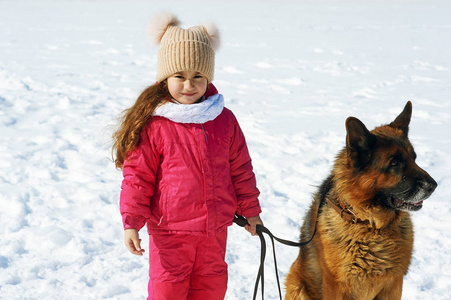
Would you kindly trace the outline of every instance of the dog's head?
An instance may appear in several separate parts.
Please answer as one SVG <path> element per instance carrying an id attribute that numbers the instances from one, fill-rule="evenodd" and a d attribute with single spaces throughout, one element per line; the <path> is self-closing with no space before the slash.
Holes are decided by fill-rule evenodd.
<path id="1" fill-rule="evenodd" d="M 411 119 L 412 105 L 409 100 L 399 116 L 390 124 L 378 127 L 370 132 L 361 121 L 353 117 L 349 117 L 346 121 L 347 139 L 346 144 L 347 164 L 354 172 L 364 176 L 355 176 L 356 180 L 355 184 L 359 186 L 362 194 L 372 195 L 364 200 L 372 202 L 367 204 L 371 206 L 380 205 L 391 210 L 416 211 L 422 208 L 423 201 L 433 193 L 437 186 L 436 181 L 424 170 L 416 164 L 416 154 L 408 138 L 408 127 Z"/>

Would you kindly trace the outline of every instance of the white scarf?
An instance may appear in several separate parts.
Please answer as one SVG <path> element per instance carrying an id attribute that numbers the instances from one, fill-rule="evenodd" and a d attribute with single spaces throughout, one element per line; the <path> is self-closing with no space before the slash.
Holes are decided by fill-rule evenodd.
<path id="1" fill-rule="evenodd" d="M 159 116 L 164 117 L 172 121 L 179 123 L 191 123 L 202 124 L 209 121 L 213 120 L 223 111 L 224 105 L 224 100 L 222 94 L 215 94 L 200 103 L 190 104 L 189 105 L 170 102 L 168 102 L 163 105 L 158 107 L 154 112 L 153 116 Z"/>

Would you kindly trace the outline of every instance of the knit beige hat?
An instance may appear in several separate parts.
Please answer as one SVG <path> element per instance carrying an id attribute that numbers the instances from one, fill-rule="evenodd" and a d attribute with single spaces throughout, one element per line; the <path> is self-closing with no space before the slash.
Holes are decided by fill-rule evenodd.
<path id="1" fill-rule="evenodd" d="M 188 70 L 192 71 L 196 71 L 202 74 L 207 78 L 208 82 L 212 81 L 214 76 L 215 56 L 215 51 L 219 46 L 220 39 L 218 30 L 214 24 L 200 25 L 185 29 L 179 27 L 179 21 L 174 15 L 168 14 L 160 14 L 155 17 L 149 25 L 148 33 L 151 40 L 155 43 L 160 45 L 158 57 L 157 82 L 160 82 L 175 73 Z"/>

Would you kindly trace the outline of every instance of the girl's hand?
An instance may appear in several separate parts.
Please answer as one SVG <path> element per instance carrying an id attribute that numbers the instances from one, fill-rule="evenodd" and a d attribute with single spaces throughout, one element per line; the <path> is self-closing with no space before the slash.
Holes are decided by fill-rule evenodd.
<path id="1" fill-rule="evenodd" d="M 256 230 L 256 225 L 258 224 L 263 225 L 263 223 L 260 217 L 258 216 L 254 217 L 251 217 L 247 218 L 247 220 L 249 224 L 245 225 L 245 229 L 249 232 L 250 232 L 252 236 L 253 236 L 257 235 Z"/>
<path id="2" fill-rule="evenodd" d="M 141 239 L 139 239 L 139 234 L 137 230 L 135 229 L 127 229 L 124 231 L 125 237 L 125 244 L 129 251 L 133 254 L 142 256 L 145 251 L 144 249 L 141 249 Z"/>

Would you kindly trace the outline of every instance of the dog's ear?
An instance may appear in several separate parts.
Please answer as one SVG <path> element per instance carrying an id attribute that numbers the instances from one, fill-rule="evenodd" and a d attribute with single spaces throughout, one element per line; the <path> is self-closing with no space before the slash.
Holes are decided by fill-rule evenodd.
<path id="1" fill-rule="evenodd" d="M 408 101 L 400 115 L 392 122 L 390 123 L 390 127 L 398 129 L 401 129 L 406 137 L 407 137 L 408 133 L 408 127 L 410 123 L 412 111 L 412 102 Z"/>
<path id="2" fill-rule="evenodd" d="M 346 121 L 346 128 L 347 132 L 346 145 L 348 157 L 354 164 L 354 167 L 361 168 L 368 164 L 371 158 L 372 149 L 373 149 L 376 142 L 376 137 L 370 133 L 364 124 L 358 119 L 354 117 L 349 117 Z"/>

